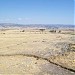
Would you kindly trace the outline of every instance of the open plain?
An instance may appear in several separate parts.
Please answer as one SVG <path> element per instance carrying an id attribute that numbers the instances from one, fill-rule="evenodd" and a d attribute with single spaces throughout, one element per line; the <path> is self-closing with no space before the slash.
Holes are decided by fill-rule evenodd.
<path id="1" fill-rule="evenodd" d="M 48 29 L 43 30 L 39 29 L 36 29 L 32 28 L 34 29 L 27 28 L 29 29 L 24 28 L 26 29 L 18 29 L 14 28 L 16 29 L 0 29 L 0 75 L 75 75 L 75 35 L 74 30 L 66 29 L 61 29 L 61 31 L 57 30 L 55 31 Z"/>

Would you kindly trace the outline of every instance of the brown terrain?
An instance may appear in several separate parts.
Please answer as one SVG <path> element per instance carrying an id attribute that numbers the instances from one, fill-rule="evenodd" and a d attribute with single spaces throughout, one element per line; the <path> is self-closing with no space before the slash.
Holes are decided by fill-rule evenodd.
<path id="1" fill-rule="evenodd" d="M 36 29 L 30 28 L 32 29 L 28 28 L 18 29 L 17 28 L 13 29 L 12 28 L 10 29 L 0 29 L 0 75 L 75 75 L 75 34 L 74 30 L 66 29 L 57 30 L 47 29 Z"/>

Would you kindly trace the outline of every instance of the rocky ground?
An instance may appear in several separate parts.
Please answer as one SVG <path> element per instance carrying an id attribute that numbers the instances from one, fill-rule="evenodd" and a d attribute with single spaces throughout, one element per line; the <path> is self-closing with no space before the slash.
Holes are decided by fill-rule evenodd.
<path id="1" fill-rule="evenodd" d="M 0 75 L 8 75 L 12 74 L 12 75 L 16 74 L 14 75 L 20 75 L 18 74 L 23 75 L 75 75 L 75 45 L 74 40 L 75 42 L 74 36 L 75 38 L 74 32 L 65 33 L 65 35 L 63 32 L 65 31 L 60 32 L 62 33 L 55 32 L 50 32 L 49 30 L 45 30 L 44 32 L 39 31 L 41 30 L 27 29 L 23 29 L 25 30 L 19 29 L 11 29 L 9 30 L 0 30 Z"/>

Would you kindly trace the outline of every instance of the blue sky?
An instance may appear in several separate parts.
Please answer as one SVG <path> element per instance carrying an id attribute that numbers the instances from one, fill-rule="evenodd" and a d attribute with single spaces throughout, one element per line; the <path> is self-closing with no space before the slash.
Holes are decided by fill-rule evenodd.
<path id="1" fill-rule="evenodd" d="M 0 23 L 13 23 L 28 24 L 74 24 L 74 0 L 0 0 Z"/>

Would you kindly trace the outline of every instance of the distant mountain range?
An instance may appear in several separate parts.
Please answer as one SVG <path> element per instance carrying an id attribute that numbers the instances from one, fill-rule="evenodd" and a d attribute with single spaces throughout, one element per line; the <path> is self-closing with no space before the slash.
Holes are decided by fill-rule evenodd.
<path id="1" fill-rule="evenodd" d="M 62 28 L 74 28 L 75 26 L 75 25 L 69 25 L 57 24 L 24 24 L 26 25 L 22 24 L 18 24 L 8 23 L 0 23 L 0 28 L 11 28 L 15 27 L 24 28 L 41 28 L 39 27 L 44 28 L 48 28 L 46 29 L 55 28 L 55 29 Z"/>

